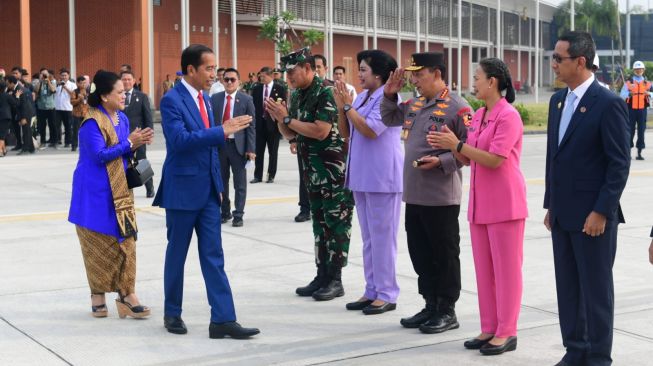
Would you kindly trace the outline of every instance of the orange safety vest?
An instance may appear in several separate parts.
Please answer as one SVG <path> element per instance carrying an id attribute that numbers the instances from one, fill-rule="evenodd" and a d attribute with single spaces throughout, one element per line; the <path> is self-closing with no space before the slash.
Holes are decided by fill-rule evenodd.
<path id="1" fill-rule="evenodd" d="M 651 84 L 648 80 L 644 80 L 641 82 L 637 82 L 631 79 L 626 82 L 627 87 L 629 91 L 629 96 L 626 101 L 626 102 L 632 109 L 637 110 L 646 109 L 650 104 L 649 97 L 649 93 L 648 93 L 651 88 Z"/>

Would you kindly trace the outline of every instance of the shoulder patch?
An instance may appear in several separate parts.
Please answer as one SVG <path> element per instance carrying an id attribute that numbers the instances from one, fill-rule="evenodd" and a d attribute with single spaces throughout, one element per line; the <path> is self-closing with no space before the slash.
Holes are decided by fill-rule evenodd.
<path id="1" fill-rule="evenodd" d="M 470 114 L 474 111 L 468 106 L 466 106 L 462 108 L 457 112 L 457 115 L 462 117 L 466 115 L 466 114 Z"/>

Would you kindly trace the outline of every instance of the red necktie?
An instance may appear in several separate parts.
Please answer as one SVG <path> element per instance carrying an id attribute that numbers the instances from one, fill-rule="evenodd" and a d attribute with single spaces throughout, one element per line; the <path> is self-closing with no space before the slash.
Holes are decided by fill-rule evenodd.
<path id="1" fill-rule="evenodd" d="M 227 95 L 227 99 L 226 104 L 224 111 L 222 120 L 222 124 L 224 124 L 224 122 L 230 119 L 231 119 L 231 110 L 230 106 L 231 102 L 231 96 L 229 95 Z"/>
<path id="2" fill-rule="evenodd" d="M 199 105 L 200 114 L 205 126 L 205 128 L 209 128 L 210 127 L 208 114 L 207 113 L 203 98 L 203 95 L 201 91 L 198 95 Z"/>

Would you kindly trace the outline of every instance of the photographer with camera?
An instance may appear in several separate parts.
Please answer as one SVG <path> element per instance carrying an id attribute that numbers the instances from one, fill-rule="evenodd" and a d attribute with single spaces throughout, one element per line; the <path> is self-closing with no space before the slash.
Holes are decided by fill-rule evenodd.
<path id="1" fill-rule="evenodd" d="M 55 99 L 56 119 L 55 123 L 58 131 L 56 143 L 61 143 L 61 126 L 63 122 L 65 137 L 64 141 L 65 145 L 64 148 L 69 148 L 72 142 L 72 112 L 73 108 L 70 100 L 73 95 L 75 90 L 77 87 L 75 83 L 70 80 L 70 72 L 65 68 L 60 68 L 60 78 L 56 88 Z"/>
<path id="2" fill-rule="evenodd" d="M 58 136 L 55 121 L 55 106 L 54 97 L 56 90 L 56 82 L 49 72 L 47 68 L 41 68 L 39 74 L 39 80 L 35 87 L 34 92 L 36 95 L 36 110 L 38 131 L 40 136 L 40 146 L 45 147 L 47 143 L 56 148 L 56 141 L 53 137 Z M 46 126 L 49 128 L 50 138 L 46 142 Z"/>

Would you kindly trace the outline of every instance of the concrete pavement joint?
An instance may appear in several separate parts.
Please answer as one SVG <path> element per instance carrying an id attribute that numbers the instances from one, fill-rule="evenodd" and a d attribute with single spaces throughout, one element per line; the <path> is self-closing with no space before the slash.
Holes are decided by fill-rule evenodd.
<path id="1" fill-rule="evenodd" d="M 0 316 L 0 320 L 1 320 L 11 327 L 31 340 L 35 343 L 49 352 L 67 364 L 71 366 L 73 366 L 73 364 L 54 351 L 37 340 L 29 334 L 16 326 L 2 316 Z"/>

